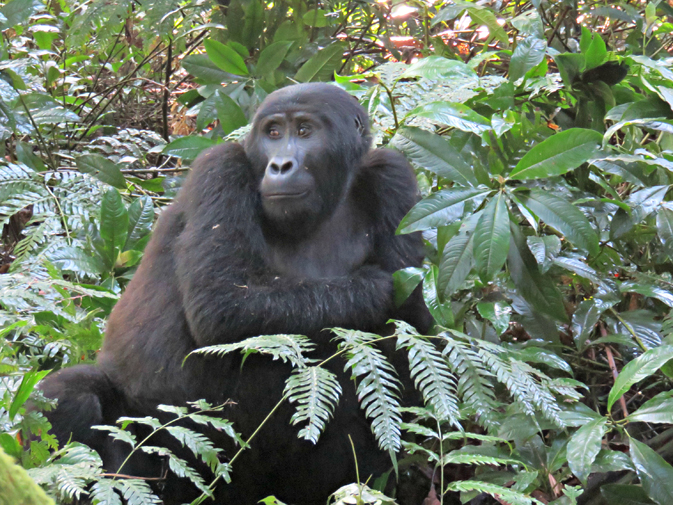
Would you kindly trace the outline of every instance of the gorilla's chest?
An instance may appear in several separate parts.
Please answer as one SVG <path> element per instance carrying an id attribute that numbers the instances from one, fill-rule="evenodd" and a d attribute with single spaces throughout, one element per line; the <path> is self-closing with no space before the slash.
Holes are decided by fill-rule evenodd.
<path id="1" fill-rule="evenodd" d="M 308 238 L 293 240 L 279 240 L 271 243 L 267 260 L 271 270 L 283 276 L 314 279 L 343 276 L 348 274 L 365 263 L 373 249 L 373 240 L 366 217 L 350 206 L 344 206 L 339 209 Z"/>

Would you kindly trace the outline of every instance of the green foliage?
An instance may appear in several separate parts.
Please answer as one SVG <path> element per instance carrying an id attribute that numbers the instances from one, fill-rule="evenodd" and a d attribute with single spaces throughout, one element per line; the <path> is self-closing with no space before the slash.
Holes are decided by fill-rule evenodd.
<path id="1" fill-rule="evenodd" d="M 441 478 L 434 495 L 441 502 L 456 492 L 464 503 L 484 492 L 506 503 L 534 503 L 531 492 L 557 505 L 575 504 L 580 493 L 587 503 L 671 503 L 670 447 L 673 310 L 673 209 L 669 194 L 673 179 L 673 9 L 665 2 L 568 3 L 560 0 L 524 2 L 277 2 L 232 0 L 226 8 L 209 2 L 164 0 L 65 2 L 11 1 L 1 5 L 0 84 L 0 215 L 4 229 L 0 281 L 0 423 L 0 446 L 61 502 L 76 497 L 109 504 L 157 502 L 145 481 L 103 477 L 98 457 L 80 445 L 58 448 L 44 417 L 26 406 L 50 404 L 33 388 L 45 371 L 95 359 L 107 315 L 139 263 L 157 212 L 174 197 L 188 163 L 207 147 L 244 136 L 255 110 L 268 93 L 290 83 L 333 80 L 361 100 L 371 116 L 375 145 L 400 149 L 415 167 L 423 198 L 399 224 L 399 233 L 423 232 L 428 258 L 426 265 L 395 274 L 395 301 L 399 306 L 419 283 L 437 326 L 426 336 L 400 323 L 392 338 L 336 329 L 341 355 L 355 378 L 361 402 L 381 446 L 395 452 L 400 446 Z M 309 355 L 315 345 L 306 337 L 279 334 L 196 350 L 216 357 L 234 351 L 265 354 L 293 365 L 283 399 L 294 403 L 299 436 L 316 443 L 338 404 L 341 391 L 336 378 Z M 229 468 L 216 462 L 218 450 L 197 430 L 148 418 L 124 421 L 109 432 L 139 450 L 163 456 L 175 474 L 192 480 L 208 497 L 210 485 L 184 461 L 163 448 L 148 445 L 124 429 L 129 424 L 170 433 L 213 470 L 213 479 L 228 478 Z M 410 374 L 425 406 L 401 409 L 399 383 L 384 339 L 395 338 L 398 353 L 407 353 Z M 339 491 L 336 502 L 393 503 L 362 484 Z M 226 420 L 173 408 L 176 417 L 221 430 L 244 445 Z M 617 485 L 590 476 L 607 472 L 623 472 Z"/>

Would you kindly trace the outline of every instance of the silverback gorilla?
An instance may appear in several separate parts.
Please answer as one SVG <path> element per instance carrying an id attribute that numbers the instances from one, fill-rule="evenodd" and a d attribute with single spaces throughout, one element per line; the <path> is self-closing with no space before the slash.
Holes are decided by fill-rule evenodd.
<path id="1" fill-rule="evenodd" d="M 319 356 L 326 357 L 337 350 L 326 328 L 339 327 L 382 332 L 389 318 L 403 319 L 426 332 L 431 320 L 418 291 L 400 308 L 394 309 L 392 273 L 401 268 L 420 265 L 424 254 L 419 234 L 395 236 L 396 226 L 417 200 L 417 186 L 412 169 L 401 154 L 387 149 L 371 150 L 367 113 L 349 94 L 330 84 L 299 84 L 271 93 L 255 115 L 252 129 L 243 143 L 225 143 L 207 151 L 197 159 L 176 201 L 163 212 L 135 276 L 110 316 L 105 341 L 96 366 L 79 366 L 59 371 L 46 379 L 41 387 L 47 396 L 58 399 L 58 407 L 47 415 L 60 442 L 70 439 L 90 445 L 100 453 L 107 471 L 117 471 L 129 448 L 90 426 L 114 423 L 121 416 L 159 416 L 157 404 L 183 405 L 187 401 L 203 398 L 212 403 L 235 402 L 223 413 L 246 438 L 258 427 L 282 395 L 284 381 L 290 374 L 289 365 L 255 354 L 241 367 L 242 356 L 230 354 L 221 359 L 196 355 L 182 362 L 192 349 L 267 334 L 302 334 L 314 339 Z M 298 439 L 289 422 L 294 407 L 288 404 L 279 409 L 235 464 L 232 483 L 218 489 L 218 503 L 251 504 L 271 494 L 288 503 L 305 504 L 322 503 L 341 485 L 355 481 L 355 465 L 348 435 L 354 440 L 361 476 L 381 471 L 389 464 L 388 456 L 378 449 L 367 421 L 358 406 L 354 385 L 336 359 L 331 368 L 339 377 L 344 392 L 332 419 L 317 445 Z M 160 491 L 167 503 L 179 503 L 196 495 L 186 482 L 170 477 Z M 164 472 L 160 458 L 126 463 L 121 473 L 157 477 Z M 208 433 L 230 458 L 235 452 L 232 441 L 220 433 Z M 164 444 L 185 458 L 170 440 L 152 440 L 152 445 Z"/>

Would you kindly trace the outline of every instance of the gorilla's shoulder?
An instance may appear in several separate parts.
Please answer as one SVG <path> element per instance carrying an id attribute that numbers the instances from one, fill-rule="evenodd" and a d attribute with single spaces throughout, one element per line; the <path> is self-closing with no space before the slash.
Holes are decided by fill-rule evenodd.
<path id="1" fill-rule="evenodd" d="M 415 194 L 416 190 L 416 178 L 413 169 L 403 154 L 393 149 L 385 148 L 379 148 L 370 151 L 364 158 L 360 172 L 360 180 L 370 188 L 385 192 L 393 192 L 410 193 Z"/>
<path id="2" fill-rule="evenodd" d="M 199 155 L 192 165 L 192 169 L 189 174 L 178 197 L 178 201 L 188 209 L 211 205 L 221 204 L 229 200 L 235 200 L 251 192 L 251 173 L 250 164 L 242 145 L 234 142 L 228 142 L 210 148 Z"/>
<path id="3" fill-rule="evenodd" d="M 194 168 L 191 173 L 197 173 L 199 178 L 202 174 L 213 171 L 228 171 L 235 170 L 247 167 L 249 163 L 243 147 L 240 143 L 234 142 L 226 142 L 215 146 L 204 151 L 196 158 L 192 165 Z"/>

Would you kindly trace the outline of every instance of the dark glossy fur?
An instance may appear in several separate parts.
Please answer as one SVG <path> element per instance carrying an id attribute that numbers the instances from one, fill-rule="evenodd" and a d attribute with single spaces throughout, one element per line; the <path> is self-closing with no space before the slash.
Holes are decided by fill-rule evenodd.
<path id="1" fill-rule="evenodd" d="M 155 406 L 205 398 L 212 403 L 237 402 L 224 413 L 247 438 L 281 397 L 290 366 L 256 354 L 248 358 L 242 368 L 238 354 L 220 358 L 191 357 L 182 365 L 185 355 L 201 346 L 239 341 L 255 335 L 284 333 L 309 335 L 318 345 L 316 356 L 328 356 L 336 350 L 331 333 L 323 328 L 340 327 L 380 331 L 391 317 L 404 318 L 425 332 L 431 321 L 418 292 L 399 310 L 393 306 L 391 273 L 403 267 L 420 265 L 424 254 L 420 235 L 394 235 L 398 223 L 418 199 L 414 172 L 401 154 L 387 149 L 371 150 L 365 111 L 345 92 L 326 84 L 292 86 L 269 96 L 255 118 L 255 124 L 272 112 L 291 108 L 317 115 L 326 124 L 332 141 L 312 156 L 311 174 L 315 177 L 323 206 L 317 215 L 291 218 L 289 223 L 270 222 L 262 211 L 258 187 L 268 160 L 254 128 L 243 146 L 236 143 L 221 144 L 200 156 L 175 202 L 162 213 L 138 271 L 112 313 L 97 366 L 76 367 L 52 374 L 41 387 L 48 396 L 60 399 L 58 409 L 48 414 L 61 443 L 71 437 L 99 449 L 109 471 L 116 471 L 127 447 L 111 443 L 89 428 L 92 424 L 113 424 L 120 415 L 156 415 Z M 297 429 L 288 425 L 294 406 L 283 405 L 234 466 L 233 483 L 219 489 L 218 503 L 251 504 L 270 494 L 292 504 L 324 503 L 328 495 L 341 485 L 356 480 L 349 433 L 355 443 L 361 478 L 386 469 L 389 457 L 378 449 L 368 423 L 358 407 L 354 384 L 343 370 L 343 361 L 333 360 L 330 368 L 338 373 L 344 392 L 334 416 L 317 445 L 296 438 Z M 180 503 L 192 493 L 190 485 L 171 476 L 163 495 L 167 503 Z M 159 462 L 135 460 L 121 472 L 157 476 L 164 470 Z M 230 458 L 235 450 L 228 437 L 211 432 Z"/>

